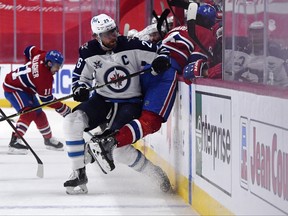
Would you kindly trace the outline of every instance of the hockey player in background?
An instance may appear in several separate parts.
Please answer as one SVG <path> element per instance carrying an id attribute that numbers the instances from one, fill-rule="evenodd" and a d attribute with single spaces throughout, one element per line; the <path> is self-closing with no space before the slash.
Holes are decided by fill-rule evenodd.
<path id="1" fill-rule="evenodd" d="M 30 60 L 24 65 L 6 75 L 3 85 L 4 90 L 4 94 L 6 98 L 16 110 L 19 113 L 40 105 L 36 96 L 37 94 L 43 103 L 48 103 L 57 99 L 52 95 L 53 75 L 61 69 L 64 59 L 61 53 L 55 49 L 47 52 L 38 49 L 34 46 L 30 46 L 25 49 L 25 55 Z M 16 124 L 16 129 L 23 137 L 31 124 L 33 120 L 44 139 L 44 143 L 47 149 L 54 150 L 63 150 L 63 144 L 53 137 L 51 129 L 46 115 L 41 108 L 39 109 L 28 113 L 20 115 L 20 116 Z M 22 141 L 13 131 L 9 147 L 8 153 L 13 154 L 27 154 L 27 147 L 20 142 Z M 53 108 L 60 114 L 65 117 L 72 110 L 66 105 L 61 102 L 57 102 L 48 106 Z"/>
<path id="2" fill-rule="evenodd" d="M 264 30 L 264 23 L 261 21 L 254 21 L 249 25 L 248 30 L 248 38 L 242 39 L 240 48 L 239 52 L 238 50 L 226 49 L 225 52 L 225 73 L 230 75 L 231 79 L 243 82 L 260 83 L 279 86 L 288 86 L 288 78 L 286 68 L 286 56 L 283 50 L 279 44 L 272 40 L 267 37 L 268 42 L 264 40 L 264 34 L 266 34 Z M 240 39 L 236 38 L 235 41 L 240 41 Z"/>
<path id="3" fill-rule="evenodd" d="M 88 153 L 86 159 L 84 158 L 85 142 L 83 135 L 84 131 L 88 131 L 100 126 L 109 124 L 108 128 L 112 132 L 119 129 L 124 125 L 133 119 L 139 117 L 142 109 L 143 99 L 142 90 L 140 84 L 140 76 L 136 76 L 98 89 L 89 98 L 89 88 L 95 83 L 102 85 L 110 81 L 121 77 L 125 77 L 143 69 L 143 66 L 151 62 L 157 55 L 156 53 L 157 47 L 149 42 L 132 39 L 118 35 L 117 27 L 114 20 L 106 14 L 101 14 L 92 18 L 91 23 L 91 29 L 95 38 L 81 46 L 79 50 L 79 58 L 73 73 L 72 84 L 72 88 L 74 96 L 74 100 L 81 102 L 64 120 L 64 133 L 66 141 L 67 153 L 72 162 L 72 174 L 64 184 L 67 194 L 88 193 L 87 185 L 88 180 L 85 169 L 86 163 L 91 162 L 91 157 Z M 156 166 L 145 157 L 140 151 L 130 145 L 124 149 L 120 148 L 116 149 L 114 153 L 122 160 L 118 161 L 127 165 L 136 171 L 152 177 L 160 186 L 163 191 L 169 191 L 171 186 L 167 176 L 160 167 Z M 114 162 L 109 169 L 114 170 Z M 93 138 L 92 143 L 98 138 Z M 106 172 L 105 166 L 102 170 Z"/>
<path id="4" fill-rule="evenodd" d="M 117 147 L 114 152 L 118 149 L 125 149 L 122 147 L 129 146 L 133 143 L 149 134 L 154 133 L 160 129 L 162 123 L 167 121 L 173 105 L 175 97 L 175 92 L 176 82 L 174 86 L 166 85 L 161 77 L 171 74 L 178 75 L 179 79 L 183 81 L 183 72 L 185 82 L 190 84 L 196 76 L 201 76 L 215 79 L 221 77 L 221 69 L 217 66 L 212 68 L 208 68 L 209 57 L 203 51 L 188 34 L 187 26 L 180 26 L 171 30 L 164 38 L 161 46 L 158 50 L 159 54 L 151 64 L 155 75 L 154 79 L 149 73 L 142 76 L 151 76 L 142 79 L 142 86 L 144 93 L 144 101 L 142 111 L 140 118 L 134 119 L 122 127 L 117 133 L 102 139 L 94 143 L 94 147 L 102 153 L 100 154 L 92 154 L 93 158 L 98 161 L 100 166 L 105 163 L 103 160 L 113 163 L 112 157 L 113 151 L 113 146 Z M 198 18 L 198 25 L 196 25 L 196 33 L 198 38 L 207 50 L 212 50 L 216 39 L 210 28 L 215 24 L 216 10 L 210 5 L 206 4 L 199 7 L 197 14 L 203 16 Z M 165 94 L 164 88 L 170 87 L 169 94 Z M 113 156 L 117 159 L 117 154 Z"/>

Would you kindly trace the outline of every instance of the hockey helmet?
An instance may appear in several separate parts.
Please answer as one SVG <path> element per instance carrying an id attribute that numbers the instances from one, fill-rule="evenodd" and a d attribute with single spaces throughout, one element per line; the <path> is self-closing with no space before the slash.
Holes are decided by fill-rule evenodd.
<path id="1" fill-rule="evenodd" d="M 211 5 L 210 4 L 206 4 L 204 3 L 198 7 L 197 14 L 197 23 L 202 26 L 207 28 L 211 28 L 215 23 L 216 17 L 216 12 L 215 8 Z"/>
<path id="2" fill-rule="evenodd" d="M 133 38 L 137 35 L 138 31 L 136 29 L 132 29 L 128 31 L 127 37 L 129 38 Z"/>
<path id="3" fill-rule="evenodd" d="M 47 52 L 45 57 L 45 61 L 47 62 L 49 61 L 53 64 L 51 65 L 55 64 L 55 63 L 60 65 L 61 67 L 64 61 L 64 58 L 62 54 L 57 50 L 51 50 Z"/>
<path id="4" fill-rule="evenodd" d="M 109 16 L 105 14 L 99 14 L 101 15 L 94 16 L 91 20 L 91 28 L 93 33 L 97 35 L 107 32 L 116 28 L 117 27 L 115 21 Z"/>

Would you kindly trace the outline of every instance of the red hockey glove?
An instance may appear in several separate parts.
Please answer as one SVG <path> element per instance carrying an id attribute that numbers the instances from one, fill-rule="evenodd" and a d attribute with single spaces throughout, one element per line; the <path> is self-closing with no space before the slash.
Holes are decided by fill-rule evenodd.
<path id="1" fill-rule="evenodd" d="M 184 82 L 189 85 L 192 84 L 193 80 L 198 77 L 204 77 L 203 71 L 208 69 L 208 65 L 206 60 L 201 59 L 194 62 L 190 63 L 184 67 L 183 72 L 183 74 Z"/>
<path id="2" fill-rule="evenodd" d="M 56 111 L 57 112 L 64 117 L 70 113 L 71 113 L 71 108 L 69 107 L 65 104 L 63 104 L 59 109 L 55 109 Z"/>

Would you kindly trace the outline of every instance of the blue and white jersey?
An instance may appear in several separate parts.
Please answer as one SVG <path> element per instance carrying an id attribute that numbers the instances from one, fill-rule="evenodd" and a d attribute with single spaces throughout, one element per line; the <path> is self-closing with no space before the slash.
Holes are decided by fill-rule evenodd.
<path id="1" fill-rule="evenodd" d="M 128 76 L 143 69 L 143 66 L 148 63 L 149 64 L 153 61 L 156 56 L 157 46 L 146 41 L 141 41 L 137 39 L 131 39 L 129 40 L 123 36 L 118 37 L 117 47 L 110 51 L 104 51 L 97 40 L 91 40 L 79 48 L 79 58 L 74 70 L 72 80 L 72 86 L 85 85 L 90 88 L 93 84 L 102 85 L 110 81 L 123 77 Z M 97 93 L 105 97 L 115 99 L 126 99 L 141 96 L 141 89 L 139 76 L 135 76 L 135 77 L 128 79 L 97 89 Z"/>

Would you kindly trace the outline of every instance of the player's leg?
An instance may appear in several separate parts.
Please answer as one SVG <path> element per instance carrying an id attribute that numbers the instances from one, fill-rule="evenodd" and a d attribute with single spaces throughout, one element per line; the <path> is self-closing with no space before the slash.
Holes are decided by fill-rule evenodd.
<path id="1" fill-rule="evenodd" d="M 133 120 L 127 124 L 119 130 L 115 137 L 118 143 L 117 145 L 118 147 L 130 144 L 146 136 L 146 135 L 154 133 L 160 129 L 162 122 L 166 122 L 170 114 L 175 101 L 176 94 L 177 88 L 177 84 L 176 69 L 171 68 L 164 73 L 155 76 L 147 74 L 149 82 L 144 83 L 145 87 L 145 94 L 143 106 L 143 110 L 140 118 Z"/>
<path id="2" fill-rule="evenodd" d="M 164 192 L 170 192 L 172 188 L 169 179 L 167 175 L 161 168 L 161 167 L 155 165 L 150 161 L 138 150 L 134 148 L 135 147 L 131 145 L 128 145 L 114 149 L 114 156 L 115 160 L 123 164 L 127 165 L 136 171 L 145 175 L 149 177 L 159 185 L 160 189 Z"/>
<path id="3" fill-rule="evenodd" d="M 19 112 L 30 107 L 31 107 L 31 96 L 21 91 L 18 91 L 14 92 L 5 92 L 4 94 L 6 98 L 11 104 L 15 109 L 18 113 Z M 26 154 L 28 153 L 28 149 L 24 144 L 23 146 L 22 141 L 15 132 L 13 132 L 10 140 L 8 154 Z M 16 123 L 16 128 L 18 132 L 21 136 L 25 136 L 24 135 L 28 129 L 30 124 L 35 116 L 35 112 L 31 112 L 20 116 Z"/>
<path id="4" fill-rule="evenodd" d="M 113 162 L 112 152 L 115 146 L 119 147 L 131 144 L 142 138 L 148 134 L 154 133 L 160 129 L 161 123 L 166 121 L 170 113 L 174 103 L 176 95 L 177 84 L 176 69 L 171 68 L 164 73 L 154 77 L 150 77 L 146 80 L 149 80 L 148 84 L 144 87 L 145 95 L 143 107 L 143 111 L 139 119 L 135 119 L 131 121 L 124 126 L 114 135 L 110 136 L 106 139 L 98 140 L 92 140 L 89 144 L 93 154 L 94 158 L 98 163 L 102 169 L 108 168 L 105 173 L 113 170 L 115 166 Z"/>
<path id="5" fill-rule="evenodd" d="M 66 142 L 66 148 L 68 156 L 71 160 L 72 166 L 73 171 L 68 180 L 64 183 L 64 187 L 66 187 L 66 191 L 68 194 L 72 194 L 87 193 L 88 191 L 86 185 L 88 181 L 85 170 L 85 158 L 84 154 L 85 150 L 85 141 L 83 135 L 84 131 L 87 131 L 95 128 L 104 122 L 109 111 L 111 107 L 105 102 L 103 98 L 98 95 L 93 95 L 89 100 L 80 104 L 74 108 L 73 112 L 67 115 L 64 119 L 64 125 L 63 130 Z M 78 191 L 77 189 L 79 185 L 80 189 Z"/>
<path id="6" fill-rule="evenodd" d="M 63 148 L 63 144 L 54 137 L 52 137 L 52 133 L 51 129 L 47 116 L 43 110 L 41 109 L 39 109 L 35 111 L 36 113 L 36 117 L 35 115 L 34 121 L 39 131 L 43 137 L 44 139 L 44 143 L 47 149 L 52 150 L 61 151 L 65 150 Z M 34 100 L 34 106 L 38 106 L 40 105 L 38 100 L 35 95 L 33 98 Z"/>
<path id="7" fill-rule="evenodd" d="M 102 135 L 101 137 L 97 136 L 93 137 L 87 144 L 89 151 L 94 159 L 98 164 L 103 172 L 107 173 L 111 171 L 115 168 L 114 162 L 112 154 L 113 154 L 113 150 L 116 146 L 115 138 L 108 133 L 108 138 Z M 141 113 L 142 103 L 113 103 L 113 108 L 117 104 L 117 109 L 114 108 L 113 114 L 115 114 L 110 121 L 113 121 L 110 125 L 109 131 L 113 134 L 126 123 L 130 121 L 135 118 L 139 117 Z"/>

